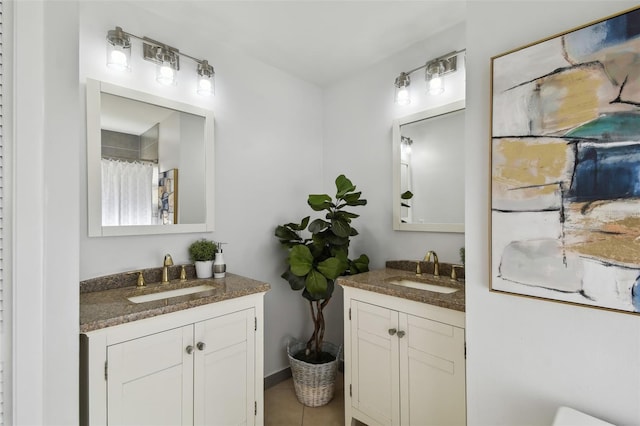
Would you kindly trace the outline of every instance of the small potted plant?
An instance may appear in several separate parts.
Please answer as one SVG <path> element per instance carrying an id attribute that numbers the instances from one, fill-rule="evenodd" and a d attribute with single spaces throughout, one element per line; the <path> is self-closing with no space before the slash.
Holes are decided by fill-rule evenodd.
<path id="1" fill-rule="evenodd" d="M 199 278 L 211 278 L 213 273 L 212 268 L 216 250 L 216 244 L 212 241 L 203 238 L 192 243 L 189 247 L 188 251 L 190 260 L 194 262 L 196 271 L 196 276 Z"/>

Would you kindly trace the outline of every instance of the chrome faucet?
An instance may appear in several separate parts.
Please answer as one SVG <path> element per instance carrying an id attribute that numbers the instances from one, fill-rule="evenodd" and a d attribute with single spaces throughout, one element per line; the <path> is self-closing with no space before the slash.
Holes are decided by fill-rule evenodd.
<path id="1" fill-rule="evenodd" d="M 423 260 L 423 261 L 428 262 L 430 261 L 431 257 L 432 254 L 433 256 L 434 270 L 433 275 L 435 276 L 439 276 L 439 264 L 438 257 L 435 251 L 428 251 Z"/>
<path id="2" fill-rule="evenodd" d="M 168 268 L 169 266 L 173 266 L 173 262 L 172 258 L 170 254 L 166 254 L 164 257 L 162 273 L 162 281 L 160 281 L 164 284 L 169 282 L 168 275 Z"/>

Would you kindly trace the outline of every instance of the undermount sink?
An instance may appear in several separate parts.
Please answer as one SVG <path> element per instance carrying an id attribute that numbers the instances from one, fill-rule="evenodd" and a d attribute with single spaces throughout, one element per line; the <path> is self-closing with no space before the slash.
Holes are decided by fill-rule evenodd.
<path id="1" fill-rule="evenodd" d="M 451 287 L 432 284 L 421 281 L 404 278 L 388 279 L 387 281 L 388 283 L 400 286 L 423 290 L 440 293 L 446 294 L 450 294 L 458 291 L 460 289 Z"/>
<path id="2" fill-rule="evenodd" d="M 128 300 L 134 303 L 142 303 L 164 299 L 192 294 L 206 291 L 214 289 L 214 287 L 208 284 L 198 285 L 198 286 L 182 288 L 178 289 L 159 292 L 136 296 L 129 297 Z"/>

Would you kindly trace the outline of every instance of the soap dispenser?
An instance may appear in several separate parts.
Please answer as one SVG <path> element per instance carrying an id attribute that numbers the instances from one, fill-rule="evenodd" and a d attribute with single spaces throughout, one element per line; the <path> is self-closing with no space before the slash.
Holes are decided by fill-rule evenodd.
<path id="1" fill-rule="evenodd" d="M 226 265 L 223 256 L 222 244 L 226 243 L 219 242 L 215 244 L 217 248 L 216 250 L 215 259 L 213 265 L 214 278 L 224 278 L 226 271 Z"/>

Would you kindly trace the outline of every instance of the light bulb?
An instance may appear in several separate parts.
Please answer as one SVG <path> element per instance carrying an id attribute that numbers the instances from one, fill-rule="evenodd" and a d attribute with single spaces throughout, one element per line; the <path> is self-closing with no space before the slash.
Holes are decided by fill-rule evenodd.
<path id="1" fill-rule="evenodd" d="M 107 57 L 107 67 L 120 71 L 130 70 L 130 62 L 131 48 L 129 36 L 119 27 L 115 27 L 117 29 L 108 31 L 107 38 L 107 51 L 106 49 Z"/>
<path id="2" fill-rule="evenodd" d="M 124 70 L 128 68 L 127 57 L 125 53 L 120 50 L 115 49 L 111 51 L 110 58 L 108 65 L 111 68 L 120 70 Z"/>
<path id="3" fill-rule="evenodd" d="M 409 91 L 407 87 L 399 87 L 401 88 L 397 88 L 396 97 L 396 103 L 399 105 L 404 106 L 410 104 L 411 100 L 409 95 Z"/>
<path id="4" fill-rule="evenodd" d="M 156 78 L 159 83 L 165 85 L 171 85 L 175 84 L 175 79 L 176 75 L 175 71 L 171 66 L 166 63 L 161 64 L 163 65 L 158 65 Z"/>
<path id="5" fill-rule="evenodd" d="M 198 80 L 198 84 L 197 93 L 201 95 L 213 95 L 214 93 L 213 82 L 211 78 L 206 76 L 200 76 Z"/>
<path id="6" fill-rule="evenodd" d="M 444 86 L 442 77 L 433 77 L 429 82 L 428 93 L 431 95 L 438 95 L 444 92 Z"/>

